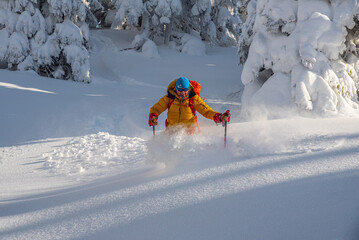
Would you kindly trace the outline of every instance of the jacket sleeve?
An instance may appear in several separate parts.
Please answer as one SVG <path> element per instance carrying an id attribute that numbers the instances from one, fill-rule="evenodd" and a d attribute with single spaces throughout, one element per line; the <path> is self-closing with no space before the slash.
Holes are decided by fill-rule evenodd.
<path id="1" fill-rule="evenodd" d="M 217 112 L 216 112 L 203 101 L 200 97 L 201 96 L 196 95 L 195 98 L 194 102 L 194 106 L 195 110 L 199 112 L 200 114 L 209 119 L 213 120 L 215 114 L 217 114 Z"/>
<path id="2" fill-rule="evenodd" d="M 164 96 L 155 104 L 151 107 L 149 114 L 150 116 L 152 113 L 156 113 L 158 116 L 164 111 L 168 108 L 169 99 L 166 94 L 165 96 Z"/>

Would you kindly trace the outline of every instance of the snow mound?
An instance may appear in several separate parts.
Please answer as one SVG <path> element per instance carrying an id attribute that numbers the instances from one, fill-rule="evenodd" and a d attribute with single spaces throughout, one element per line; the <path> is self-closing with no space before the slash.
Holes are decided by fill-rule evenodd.
<path id="1" fill-rule="evenodd" d="M 79 176 L 83 175 L 88 176 L 95 175 L 98 177 L 102 175 L 108 175 L 109 172 L 119 174 L 139 169 L 144 166 L 144 161 L 147 151 L 145 141 L 140 138 L 131 138 L 123 136 L 114 136 L 104 132 L 98 132 L 100 133 L 73 138 L 64 145 L 48 153 L 42 155 L 45 161 L 44 167 L 48 169 L 55 174 L 75 176 Z"/>
<path id="2" fill-rule="evenodd" d="M 206 49 L 204 43 L 199 39 L 190 35 L 186 34 L 182 37 L 181 41 L 182 45 L 182 52 L 193 56 L 202 56 L 206 55 Z"/>
<path id="3" fill-rule="evenodd" d="M 146 57 L 151 58 L 158 58 L 159 56 L 158 50 L 156 44 L 151 40 L 147 39 L 143 46 L 142 47 L 142 52 Z"/>
<path id="4" fill-rule="evenodd" d="M 280 118 L 287 117 L 291 116 L 295 112 L 291 103 L 291 96 L 290 77 L 286 74 L 278 72 L 274 74 L 262 85 L 258 83 L 248 85 L 245 90 L 242 96 L 243 100 L 242 113 L 242 117 L 255 120 L 273 118 Z"/>

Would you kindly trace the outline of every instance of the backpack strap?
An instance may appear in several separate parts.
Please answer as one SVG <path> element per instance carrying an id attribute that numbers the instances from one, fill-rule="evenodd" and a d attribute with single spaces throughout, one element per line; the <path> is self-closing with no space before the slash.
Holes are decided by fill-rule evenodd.
<path id="1" fill-rule="evenodd" d="M 193 114 L 197 119 L 196 114 L 196 110 L 194 108 L 194 96 L 197 95 L 193 89 L 192 88 L 189 94 L 189 106 L 191 109 Z"/>
<path id="2" fill-rule="evenodd" d="M 189 98 L 191 99 L 192 98 L 196 95 L 197 95 L 193 88 L 192 88 L 189 94 Z"/>
<path id="3" fill-rule="evenodd" d="M 190 96 L 189 103 L 189 107 L 190 107 L 192 112 L 195 117 L 196 121 L 196 126 L 199 133 L 200 131 L 200 129 L 198 121 L 196 114 L 196 111 L 194 107 L 194 97 L 196 94 L 195 92 L 191 97 L 191 95 L 190 93 L 191 98 Z M 194 92 L 193 90 L 190 92 Z"/>
<path id="4" fill-rule="evenodd" d="M 168 110 L 170 108 L 175 98 L 175 95 L 171 94 L 168 90 L 167 92 L 167 97 L 170 99 L 168 103 Z"/>

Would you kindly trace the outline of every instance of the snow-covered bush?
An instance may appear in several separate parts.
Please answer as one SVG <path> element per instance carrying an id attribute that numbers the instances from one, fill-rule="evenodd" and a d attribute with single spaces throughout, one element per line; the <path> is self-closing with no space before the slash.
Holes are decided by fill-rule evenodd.
<path id="1" fill-rule="evenodd" d="M 306 0 L 252 0 L 248 7 L 248 18 L 241 30 L 243 34 L 239 46 L 239 52 L 243 54 L 241 61 L 245 61 L 242 76 L 242 81 L 245 86 L 243 97 L 244 113 L 250 113 L 252 106 L 266 105 L 268 110 L 285 102 L 300 109 L 326 115 L 344 113 L 348 114 L 359 108 L 357 91 L 358 87 L 359 55 L 357 51 L 358 40 L 356 40 L 358 26 L 359 4 L 357 0 L 338 1 Z M 248 57 L 244 54 L 249 45 Z M 283 94 L 283 89 L 290 92 L 290 94 Z M 264 87 L 269 91 L 263 91 Z M 273 99 L 277 99 L 274 103 Z"/>
<path id="2" fill-rule="evenodd" d="M 71 79 L 82 82 L 90 83 L 90 69 L 88 48 L 89 34 L 88 26 L 85 21 L 86 17 L 86 12 L 88 8 L 84 3 L 99 7 L 96 3 L 97 0 L 86 1 L 78 0 L 33 0 L 29 1 L 19 0 L 8 0 L 0 3 L 0 61 L 4 61 L 8 63 L 8 67 L 17 70 L 33 70 L 42 75 L 52 77 L 64 79 Z"/>

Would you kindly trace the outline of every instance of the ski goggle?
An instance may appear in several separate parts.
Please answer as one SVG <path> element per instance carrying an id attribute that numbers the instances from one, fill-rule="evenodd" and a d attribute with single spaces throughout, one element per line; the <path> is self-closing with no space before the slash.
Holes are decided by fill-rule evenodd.
<path id="1" fill-rule="evenodd" d="M 177 88 L 177 91 L 181 92 L 190 90 L 186 88 Z"/>

